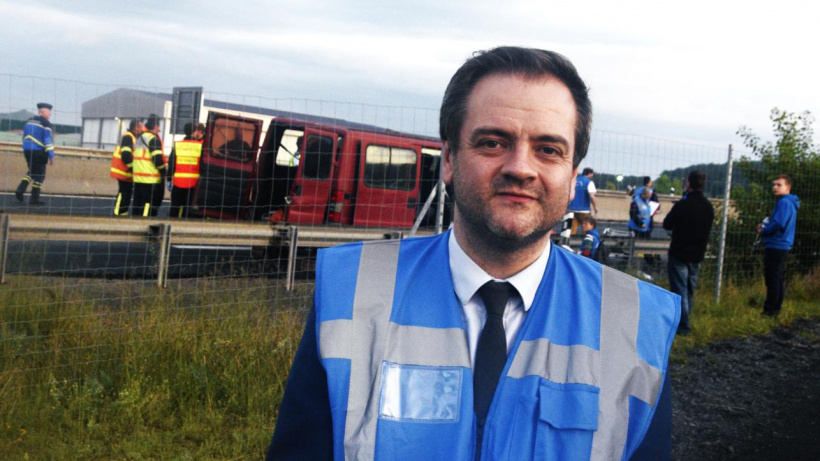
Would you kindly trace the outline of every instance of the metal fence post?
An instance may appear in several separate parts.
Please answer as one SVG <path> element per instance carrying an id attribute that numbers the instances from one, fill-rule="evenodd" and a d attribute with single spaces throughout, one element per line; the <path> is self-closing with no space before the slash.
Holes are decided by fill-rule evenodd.
<path id="1" fill-rule="evenodd" d="M 159 240 L 158 257 L 158 274 L 157 285 L 161 288 L 167 288 L 168 269 L 170 257 L 171 239 L 172 224 L 160 223 L 157 228 Z"/>
<path id="2" fill-rule="evenodd" d="M 0 217 L 0 283 L 5 283 L 6 262 L 7 260 L 8 246 L 10 227 L 9 221 L 10 219 L 7 214 L 2 214 Z"/>
<path id="3" fill-rule="evenodd" d="M 292 291 L 295 281 L 296 261 L 298 245 L 298 227 L 294 226 L 289 226 L 287 231 L 288 241 L 288 256 L 286 280 L 286 291 Z"/>
<path id="4" fill-rule="evenodd" d="M 438 190 L 437 194 L 438 198 L 437 210 L 436 215 L 436 234 L 440 234 L 444 231 L 443 226 L 445 209 L 446 201 L 446 187 L 442 179 L 440 179 L 437 185 Z"/>
<path id="5" fill-rule="evenodd" d="M 727 171 L 725 181 L 725 186 L 722 215 L 722 221 L 719 242 L 714 300 L 716 304 L 719 300 L 722 287 L 722 278 L 724 262 L 725 245 L 728 225 L 728 217 L 730 202 L 730 195 L 732 180 L 733 158 L 733 149 L 731 143 L 728 148 Z"/>

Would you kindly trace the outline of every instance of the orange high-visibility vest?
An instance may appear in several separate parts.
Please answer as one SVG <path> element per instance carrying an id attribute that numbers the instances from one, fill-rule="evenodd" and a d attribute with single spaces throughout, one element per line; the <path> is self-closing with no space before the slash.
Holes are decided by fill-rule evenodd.
<path id="1" fill-rule="evenodd" d="M 138 147 L 134 150 L 133 173 L 134 182 L 148 184 L 159 184 L 162 180 L 162 175 L 153 162 L 153 157 L 157 155 L 163 156 L 161 148 L 150 152 L 148 146 L 156 135 L 150 132 L 145 132 L 139 137 Z"/>
<path id="2" fill-rule="evenodd" d="M 183 188 L 191 188 L 195 187 L 200 176 L 200 161 L 202 150 L 202 141 L 192 140 L 183 140 L 175 143 L 175 161 L 173 179 L 173 186 Z"/>
<path id="3" fill-rule="evenodd" d="M 110 170 L 110 176 L 115 179 L 122 181 L 131 182 L 133 181 L 133 174 L 130 167 L 123 162 L 121 155 L 122 146 L 118 145 L 113 153 L 112 162 Z M 136 146 L 136 136 L 129 131 L 124 134 L 132 139 L 132 146 Z M 130 151 L 133 153 L 133 147 L 125 147 Z"/>

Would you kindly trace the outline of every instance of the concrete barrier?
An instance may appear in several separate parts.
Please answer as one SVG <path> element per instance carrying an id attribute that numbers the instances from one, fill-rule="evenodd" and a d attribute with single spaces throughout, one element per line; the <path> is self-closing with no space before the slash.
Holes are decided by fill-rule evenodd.
<path id="1" fill-rule="evenodd" d="M 43 194 L 65 194 L 95 196 L 115 196 L 118 190 L 116 181 L 109 176 L 109 172 L 112 152 L 94 149 L 63 147 L 57 146 L 55 150 L 55 156 L 54 165 L 48 165 L 46 177 L 43 187 Z M 0 142 L 0 189 L 9 192 L 14 191 L 27 170 L 20 143 Z"/>

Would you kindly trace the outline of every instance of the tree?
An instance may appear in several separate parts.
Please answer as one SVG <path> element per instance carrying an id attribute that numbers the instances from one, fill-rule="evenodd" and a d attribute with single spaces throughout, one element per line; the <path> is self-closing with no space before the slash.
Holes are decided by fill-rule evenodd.
<path id="1" fill-rule="evenodd" d="M 658 194 L 669 194 L 672 186 L 672 182 L 668 176 L 663 174 L 654 181 L 654 188 Z"/>
<path id="2" fill-rule="evenodd" d="M 729 223 L 731 239 L 727 239 L 727 245 L 741 275 L 751 276 L 756 267 L 744 263 L 752 260 L 759 267 L 759 258 L 752 258 L 752 244 L 756 237 L 755 226 L 770 214 L 775 202 L 770 185 L 777 174 L 788 174 L 792 179 L 792 193 L 800 197 L 801 207 L 798 213 L 795 245 L 792 251 L 800 272 L 804 273 L 813 270 L 817 263 L 820 252 L 820 214 L 817 209 L 820 201 L 820 156 L 813 140 L 813 117 L 809 111 L 797 114 L 773 108 L 770 115 L 775 141 L 764 141 L 749 128 L 744 126 L 737 132 L 752 153 L 752 158 L 744 157 L 737 162 L 737 167 L 748 181 L 748 186 L 733 186 L 731 193 L 736 214 Z"/>

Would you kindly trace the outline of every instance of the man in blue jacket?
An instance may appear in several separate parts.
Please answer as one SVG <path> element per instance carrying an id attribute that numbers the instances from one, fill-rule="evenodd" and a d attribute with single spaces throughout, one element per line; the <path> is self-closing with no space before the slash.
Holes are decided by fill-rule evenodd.
<path id="1" fill-rule="evenodd" d="M 767 289 L 767 295 L 763 310 L 763 314 L 767 316 L 777 316 L 781 308 L 785 293 L 784 284 L 784 272 L 787 256 L 794 242 L 797 214 L 800 204 L 797 196 L 791 194 L 791 179 L 788 175 L 782 174 L 776 177 L 772 184 L 773 193 L 777 198 L 774 210 L 770 216 L 757 226 L 757 232 L 761 235 L 765 249 L 764 258 L 764 278 Z"/>
<path id="2" fill-rule="evenodd" d="M 22 146 L 28 169 L 15 192 L 15 196 L 18 201 L 23 202 L 25 193 L 30 183 L 33 185 L 29 205 L 43 205 L 39 198 L 43 181 L 46 175 L 46 163 L 54 164 L 54 151 L 52 125 L 49 121 L 51 115 L 52 105 L 47 103 L 37 103 L 38 115 L 29 119 L 24 127 L 23 133 Z"/>
<path id="3" fill-rule="evenodd" d="M 598 211 L 597 202 L 595 196 L 597 190 L 593 181 L 594 172 L 592 168 L 585 168 L 580 176 L 578 174 L 575 184 L 575 194 L 568 207 L 568 211 L 573 212 L 574 216 L 572 223 L 571 233 L 575 234 L 578 228 L 583 224 L 584 220 L 592 214 L 597 215 Z"/>
<path id="4" fill-rule="evenodd" d="M 441 460 L 454 461 L 548 459 L 669 459 L 670 410 L 667 360 L 679 318 L 680 297 L 550 244 L 549 231 L 560 221 L 574 193 L 575 175 L 590 143 L 591 107 L 586 86 L 566 57 L 545 50 L 503 47 L 475 54 L 454 75 L 445 92 L 440 115 L 443 181 L 454 188 L 455 213 L 452 231 L 431 237 L 349 244 L 319 252 L 313 306 L 289 376 L 268 456 L 272 460 Z"/>

